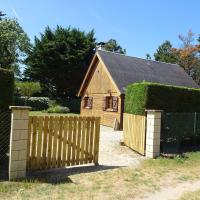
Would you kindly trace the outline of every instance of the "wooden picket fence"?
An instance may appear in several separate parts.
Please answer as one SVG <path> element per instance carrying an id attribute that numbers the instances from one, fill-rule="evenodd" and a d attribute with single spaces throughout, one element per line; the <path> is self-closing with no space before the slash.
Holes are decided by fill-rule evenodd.
<path id="1" fill-rule="evenodd" d="M 27 164 L 27 168 L 30 170 L 42 169 L 57 168 L 61 167 L 79 165 L 83 164 L 92 163 L 98 164 L 99 141 L 100 129 L 100 118 L 98 117 L 63 116 L 62 116 L 29 116 L 29 130 Z"/>

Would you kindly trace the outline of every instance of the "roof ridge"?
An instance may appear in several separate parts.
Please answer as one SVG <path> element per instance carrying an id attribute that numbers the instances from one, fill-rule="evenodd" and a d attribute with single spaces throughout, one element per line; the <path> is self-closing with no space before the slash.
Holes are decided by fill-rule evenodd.
<path id="1" fill-rule="evenodd" d="M 127 57 L 139 59 L 147 61 L 161 63 L 170 65 L 174 65 L 179 66 L 178 64 L 169 63 L 161 61 L 152 60 L 146 59 L 139 57 L 132 56 L 128 55 L 115 52 L 110 51 L 103 49 L 99 50 L 99 49 L 96 51 L 103 51 L 109 53 L 118 55 Z"/>

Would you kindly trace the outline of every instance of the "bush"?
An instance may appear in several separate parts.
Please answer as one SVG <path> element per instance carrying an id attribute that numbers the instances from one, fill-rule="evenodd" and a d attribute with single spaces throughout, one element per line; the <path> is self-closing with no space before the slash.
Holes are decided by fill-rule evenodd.
<path id="1" fill-rule="evenodd" d="M 44 110 L 49 108 L 49 102 L 50 102 L 49 98 L 45 97 L 30 97 L 27 101 L 27 106 L 33 107 L 32 108 L 32 110 L 35 111 L 39 111 Z"/>
<path id="2" fill-rule="evenodd" d="M 0 67 L 0 109 L 8 109 L 11 104 L 12 106 L 13 101 L 14 85 L 14 73 L 11 71 L 5 69 L 1 69 Z"/>
<path id="3" fill-rule="evenodd" d="M 79 98 L 67 98 L 65 99 L 58 99 L 56 100 L 58 104 L 62 106 L 67 107 L 70 109 L 70 112 L 79 113 L 80 111 L 80 107 L 81 99 Z"/>
<path id="4" fill-rule="evenodd" d="M 69 113 L 70 111 L 71 110 L 67 107 L 59 106 L 53 106 L 55 107 L 51 107 L 47 109 L 47 113 Z"/>
<path id="5" fill-rule="evenodd" d="M 26 105 L 27 97 L 23 96 L 14 96 L 14 105 L 17 106 L 25 106 Z"/>
<path id="6" fill-rule="evenodd" d="M 141 115 L 145 113 L 145 109 L 152 109 L 163 110 L 169 112 L 200 112 L 200 89 L 195 89 L 191 88 L 181 87 L 165 85 L 154 83 L 147 82 L 138 83 L 132 84 L 127 87 L 125 98 L 125 113 L 137 114 Z"/>

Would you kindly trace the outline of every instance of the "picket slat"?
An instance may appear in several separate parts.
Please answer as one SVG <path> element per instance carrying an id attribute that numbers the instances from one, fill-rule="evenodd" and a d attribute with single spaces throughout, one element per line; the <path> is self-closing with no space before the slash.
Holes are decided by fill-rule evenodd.
<path id="1" fill-rule="evenodd" d="M 84 163 L 88 163 L 88 159 L 89 147 L 89 143 L 90 129 L 90 120 L 87 120 L 92 118 L 89 118 L 85 121 L 87 121 L 86 132 L 86 144 L 85 149 L 86 153 L 85 156 Z"/>
<path id="2" fill-rule="evenodd" d="M 37 152 L 37 164 L 35 165 L 40 166 L 41 166 L 41 152 L 42 148 L 41 150 L 42 145 L 42 141 L 43 127 L 43 123 L 44 119 L 43 117 L 39 117 L 38 120 L 38 126 L 37 141 L 37 148 L 36 146 Z"/>
<path id="3" fill-rule="evenodd" d="M 30 116 L 29 119 L 28 143 L 27 162 L 27 167 L 29 170 L 44 169 L 59 167 L 70 166 L 94 162 L 96 165 L 98 162 L 99 141 L 100 123 L 100 117 L 85 117 L 69 116 L 65 117 L 61 116 Z"/>
<path id="4" fill-rule="evenodd" d="M 80 164 L 83 164 L 84 162 L 84 158 L 85 144 L 85 136 L 86 126 L 87 120 L 86 122 L 86 117 L 83 117 L 82 120 L 82 135 L 81 140 L 82 138 L 81 143 L 81 153 Z"/>
<path id="5" fill-rule="evenodd" d="M 42 168 L 46 168 L 47 160 L 47 135 L 48 131 L 49 117 L 47 116 L 45 116 L 44 121 L 44 128 L 43 132 L 44 130 L 43 139 L 43 146 L 42 159 L 43 157 L 42 164 Z"/>
<path id="6" fill-rule="evenodd" d="M 51 161 L 52 163 L 52 148 L 53 134 L 53 118 L 51 115 L 50 119 L 49 124 L 48 141 L 48 148 L 47 152 L 48 152 L 47 158 L 48 156 L 47 163 L 47 168 L 50 168 L 52 164 Z"/>
<path id="7" fill-rule="evenodd" d="M 72 124 L 73 120 L 72 119 L 74 118 L 69 118 L 69 129 L 68 142 L 67 157 L 67 166 L 70 166 L 71 154 L 71 145 L 72 131 Z"/>
<path id="8" fill-rule="evenodd" d="M 89 153 L 89 162 L 91 163 L 93 158 L 92 153 L 93 149 L 94 137 L 93 138 L 94 134 L 94 122 L 95 118 L 93 116 L 91 120 L 90 136 Z"/>
<path id="9" fill-rule="evenodd" d="M 31 168 L 35 169 L 34 168 L 36 164 L 36 145 L 37 131 L 37 117 L 33 117 L 33 131 L 32 138 L 33 136 L 32 143 L 32 155 L 31 164 Z"/>
<path id="10" fill-rule="evenodd" d="M 64 125 L 63 123 L 64 128 L 63 143 L 63 151 L 62 166 L 64 167 L 66 163 L 66 157 L 67 153 L 66 155 L 67 149 L 67 143 L 68 129 L 68 123 L 69 125 L 68 120 L 69 122 L 68 117 L 65 117 L 64 120 Z"/>

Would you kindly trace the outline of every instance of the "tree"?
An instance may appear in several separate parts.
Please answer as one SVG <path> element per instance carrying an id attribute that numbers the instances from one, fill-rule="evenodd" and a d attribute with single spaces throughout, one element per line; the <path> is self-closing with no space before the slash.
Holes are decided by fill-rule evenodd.
<path id="1" fill-rule="evenodd" d="M 39 82 L 16 82 L 15 85 L 15 87 L 17 91 L 20 95 L 25 96 L 28 98 L 30 98 L 32 95 L 41 91 L 41 87 Z"/>
<path id="2" fill-rule="evenodd" d="M 110 39 L 109 41 L 105 43 L 104 48 L 105 50 L 117 53 L 126 54 L 126 50 L 124 49 L 119 45 L 115 39 Z"/>
<path id="3" fill-rule="evenodd" d="M 154 57 L 156 61 L 159 61 L 169 63 L 176 63 L 177 61 L 177 59 L 173 51 L 172 44 L 170 43 L 171 42 L 166 40 L 164 43 L 159 46 L 156 52 L 155 54 L 154 52 Z"/>
<path id="4" fill-rule="evenodd" d="M 0 67 L 3 68 L 7 69 L 11 69 L 15 72 L 15 76 L 20 74 L 19 64 L 23 62 L 23 61 L 30 49 L 31 48 L 30 41 L 27 35 L 19 24 L 16 19 L 3 18 L 3 20 L 1 17 L 0 24 Z M 1 12 L 1 16 L 3 15 Z"/>
<path id="5" fill-rule="evenodd" d="M 151 60 L 151 56 L 148 52 L 146 55 L 146 59 L 149 60 Z"/>
<path id="6" fill-rule="evenodd" d="M 179 38 L 181 41 L 181 48 L 173 48 L 173 51 L 177 59 L 177 63 L 182 67 L 183 67 L 186 72 L 199 84 L 200 84 L 200 54 L 199 56 L 200 48 L 200 44 L 193 44 L 193 43 L 195 40 L 195 34 L 190 30 L 189 30 L 186 36 L 180 35 L 179 34 Z"/>
<path id="7" fill-rule="evenodd" d="M 59 26 L 54 30 L 48 27 L 46 28 L 44 33 L 39 36 L 41 37 L 35 37 L 35 43 L 32 50 L 29 54 L 27 60 L 26 58 L 27 67 L 25 70 L 25 76 L 33 81 L 39 81 L 45 92 L 49 95 L 60 97 L 71 96 L 75 96 L 81 83 L 83 79 L 92 57 L 94 53 L 95 45 L 94 31 L 93 30 L 87 33 L 83 32 L 78 29 L 72 28 L 63 28 Z"/>
<path id="8" fill-rule="evenodd" d="M 7 14 L 4 14 L 1 10 L 0 12 L 0 20 L 2 20 L 2 16 L 3 17 Z"/>

